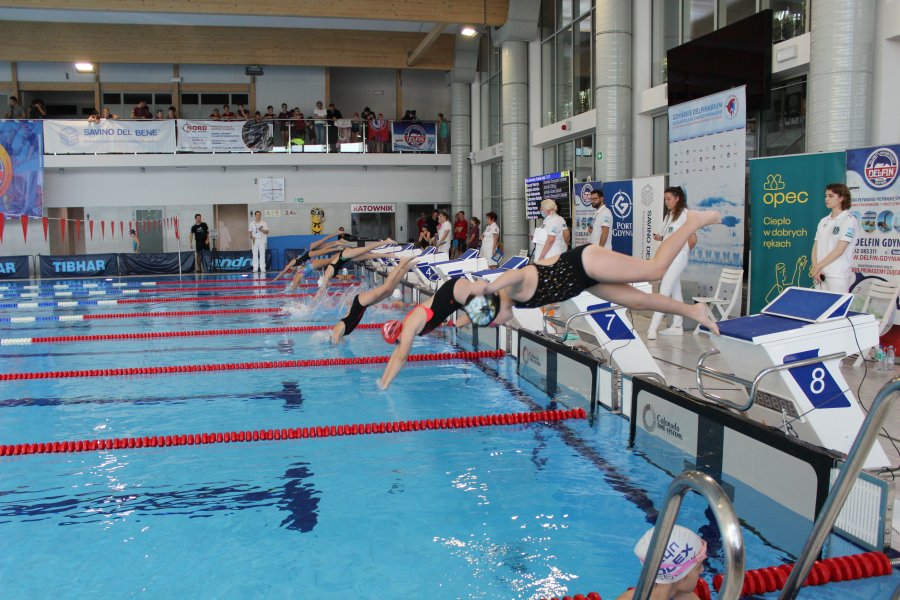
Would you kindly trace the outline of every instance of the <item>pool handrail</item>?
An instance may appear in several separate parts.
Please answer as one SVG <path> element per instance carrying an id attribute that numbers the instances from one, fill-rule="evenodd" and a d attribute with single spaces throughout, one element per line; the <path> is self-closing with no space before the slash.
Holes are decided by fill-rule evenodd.
<path id="1" fill-rule="evenodd" d="M 696 368 L 696 381 L 700 394 L 707 399 L 727 407 L 742 412 L 749 410 L 755 402 L 759 386 L 764 378 L 773 373 L 787 369 L 821 363 L 830 360 L 841 360 L 848 355 L 844 352 L 840 352 L 793 361 L 765 368 L 758 373 L 752 382 L 733 374 L 724 372 L 714 368 L 705 366 L 705 361 L 712 356 L 720 354 L 720 349 L 711 349 L 700 356 Z M 748 400 L 743 404 L 736 403 L 721 396 L 708 392 L 703 385 L 703 375 L 723 381 L 740 385 L 748 391 Z"/>
<path id="2" fill-rule="evenodd" d="M 878 434 L 900 388 L 900 377 L 895 377 L 879 390 L 851 447 L 836 479 L 813 526 L 812 531 L 779 596 L 779 600 L 794 599 L 806 579 L 821 549 L 849 495 L 877 438 Z"/>
<path id="3" fill-rule="evenodd" d="M 686 470 L 673 480 L 667 491 L 662 510 L 658 517 L 634 594 L 634 600 L 649 600 L 663 556 L 684 496 L 690 490 L 696 491 L 706 499 L 715 518 L 721 535 L 724 552 L 725 577 L 723 585 L 716 597 L 722 600 L 735 600 L 739 597 L 743 583 L 745 570 L 744 563 L 745 558 L 743 540 L 739 522 L 733 507 L 727 495 L 718 483 L 709 475 L 693 470 Z"/>

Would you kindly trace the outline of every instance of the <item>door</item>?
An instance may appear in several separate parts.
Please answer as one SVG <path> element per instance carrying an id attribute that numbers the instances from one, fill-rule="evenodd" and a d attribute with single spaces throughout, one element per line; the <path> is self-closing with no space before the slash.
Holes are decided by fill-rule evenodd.
<path id="1" fill-rule="evenodd" d="M 248 230 L 249 222 L 248 204 L 215 205 L 215 220 L 211 225 L 216 231 L 218 235 L 217 244 L 217 249 L 222 251 L 237 250 L 250 250 Z"/>
<path id="2" fill-rule="evenodd" d="M 150 225 L 152 221 L 157 221 L 163 218 L 162 209 L 139 209 L 135 211 L 135 218 L 137 225 L 137 232 L 141 245 L 141 253 L 160 253 L 164 252 L 163 239 L 164 228 Z"/>

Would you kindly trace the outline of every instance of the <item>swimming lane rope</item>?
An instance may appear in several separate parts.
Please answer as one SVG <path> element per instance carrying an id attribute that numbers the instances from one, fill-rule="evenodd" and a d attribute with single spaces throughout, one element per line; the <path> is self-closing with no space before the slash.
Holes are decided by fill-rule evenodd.
<path id="1" fill-rule="evenodd" d="M 28 302 L 0 304 L 0 309 L 66 308 L 80 306 L 103 306 L 124 305 L 148 303 L 174 303 L 212 301 L 218 302 L 250 300 L 265 300 L 298 298 L 313 296 L 313 294 L 262 294 L 240 295 L 173 297 L 134 298 L 86 300 Z"/>
<path id="2" fill-rule="evenodd" d="M 340 425 L 227 432 L 201 433 L 103 439 L 16 444 L 0 445 L 0 456 L 60 453 L 87 452 L 102 450 L 249 442 L 317 438 L 409 432 L 428 430 L 455 429 L 522 424 L 537 422 L 548 422 L 585 418 L 585 409 L 578 409 L 524 412 L 448 418 Z"/>
<path id="3" fill-rule="evenodd" d="M 143 294 L 177 294 L 184 293 L 261 290 L 272 288 L 284 289 L 288 285 L 288 281 L 283 283 L 250 285 L 208 287 L 156 288 L 133 288 L 123 289 L 119 288 L 102 290 L 91 289 L 71 290 L 59 290 L 35 292 L 24 292 L 17 294 L 8 294 L 0 293 L 0 299 L 21 299 L 75 297 L 120 296 L 125 296 Z M 329 284 L 329 288 L 348 287 L 350 284 Z M 317 287 L 317 283 L 297 285 L 299 287 Z"/>
<path id="4" fill-rule="evenodd" d="M 693 593 L 701 600 L 711 600 L 711 595 L 709 587 L 705 580 L 701 578 L 698 580 Z M 557 597 L 550 598 L 550 600 L 602 600 L 600 595 L 596 592 L 590 592 L 586 595 L 578 594 L 571 596 L 567 595 L 561 598 Z M 547 598 L 542 598 L 542 600 L 548 600 Z"/>
<path id="5" fill-rule="evenodd" d="M 181 311 L 147 312 L 121 313 L 102 313 L 78 315 L 55 315 L 11 317 L 0 317 L 0 323 L 68 322 L 108 319 L 153 318 L 180 317 L 246 314 L 257 314 L 261 313 L 277 315 L 281 313 L 287 314 L 281 307 L 267 307 L 263 308 L 213 309 Z"/>
<path id="6" fill-rule="evenodd" d="M 319 326 L 291 326 L 281 327 L 204 330 L 135 332 L 73 336 L 58 336 L 11 338 L 0 338 L 0 346 L 24 345 L 44 343 L 58 343 L 104 341 L 116 341 L 138 339 L 155 339 L 236 335 L 278 334 L 283 333 L 305 333 L 331 330 L 334 326 L 328 325 Z M 384 323 L 369 323 L 357 325 L 356 329 L 380 329 Z"/>
<path id="7" fill-rule="evenodd" d="M 269 361 L 237 363 L 202 364 L 148 367 L 133 367 L 63 371 L 12 373 L 0 373 L 0 381 L 11 381 L 41 379 L 126 376 L 133 375 L 145 375 L 243 370 L 320 367 L 354 365 L 384 364 L 388 362 L 390 355 L 378 356 L 320 359 Z M 444 361 L 449 360 L 469 360 L 501 358 L 506 354 L 501 350 L 447 353 L 428 353 L 408 356 L 408 362 Z"/>

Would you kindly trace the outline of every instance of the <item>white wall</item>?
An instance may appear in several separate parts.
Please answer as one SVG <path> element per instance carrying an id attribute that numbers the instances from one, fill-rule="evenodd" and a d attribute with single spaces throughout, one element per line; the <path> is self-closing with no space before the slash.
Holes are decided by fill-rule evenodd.
<path id="1" fill-rule="evenodd" d="M 342 113 L 345 118 L 350 118 L 356 112 L 361 112 L 367 105 L 376 113 L 382 113 L 386 119 L 397 119 L 396 110 L 396 69 L 331 68 L 330 73 L 330 85 L 331 101 Z"/>
<path id="2" fill-rule="evenodd" d="M 74 62 L 68 63 L 30 62 L 17 62 L 17 73 L 19 81 L 28 82 L 83 82 L 92 83 L 94 80 L 94 73 L 79 73 L 75 70 Z"/>
<path id="3" fill-rule="evenodd" d="M 403 110 L 412 109 L 417 110 L 417 117 L 422 120 L 436 120 L 438 113 L 442 113 L 449 119 L 451 99 L 447 74 L 441 71 L 419 70 L 408 69 L 401 72 Z"/>
<path id="4" fill-rule="evenodd" d="M 316 101 L 325 100 L 325 72 L 323 68 L 309 67 L 296 67 L 264 66 L 264 75 L 256 77 L 256 110 L 264 113 L 267 105 L 272 105 L 275 109 L 276 115 L 280 110 L 281 103 L 287 103 L 290 109 L 296 106 L 306 115 L 311 114 L 315 107 Z"/>
<path id="5" fill-rule="evenodd" d="M 172 66 L 167 64 L 103 64 L 99 66 L 100 81 L 107 82 L 148 83 L 162 83 L 166 85 L 161 87 L 161 91 L 166 91 L 169 85 L 173 70 Z"/>
<path id="6" fill-rule="evenodd" d="M 873 145 L 900 143 L 900 113 L 897 109 L 900 96 L 900 80 L 897 76 L 897 70 L 900 63 L 900 0 L 879 0 L 876 9 L 876 36 L 873 65 L 872 120 L 871 141 Z"/>
<path id="7" fill-rule="evenodd" d="M 232 83 L 249 84 L 251 78 L 245 74 L 245 65 L 214 65 L 188 64 L 179 66 L 179 76 L 183 78 L 183 83 Z M 171 75 L 171 68 L 169 65 L 169 71 Z M 102 72 L 101 78 L 105 77 Z M 259 82 L 262 77 L 257 80 Z"/>

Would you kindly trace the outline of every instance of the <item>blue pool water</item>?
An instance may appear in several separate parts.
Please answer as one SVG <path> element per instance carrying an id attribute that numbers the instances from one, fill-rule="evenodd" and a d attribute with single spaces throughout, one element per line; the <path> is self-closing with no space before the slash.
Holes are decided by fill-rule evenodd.
<path id="1" fill-rule="evenodd" d="M 85 597 L 212 598 L 408 598 L 423 592 L 434 598 L 536 598 L 596 591 L 609 600 L 636 582 L 641 567 L 630 549 L 651 523 L 671 478 L 626 447 L 628 421 L 602 412 L 595 420 L 348 437 L 0 458 L 0 591 L 13 598 Z M 409 364 L 386 393 L 375 389 L 381 366 L 347 366 L 108 378 L 52 379 L 0 383 L 0 443 L 12 443 L 293 427 L 450 417 L 556 408 L 550 399 L 516 377 L 514 360 Z M 322 333 L 251 335 L 0 347 L 0 373 L 382 355 L 390 353 L 377 330 L 357 330 L 341 345 L 333 348 Z M 195 303 L 20 311 L 35 315 L 278 306 L 291 309 L 281 316 L 263 314 L 0 325 L 0 338 L 144 331 L 169 331 L 330 324 L 341 316 L 338 302 L 312 312 L 283 298 L 221 303 L 211 298 Z M 900 579 L 896 576 L 805 590 L 800 598 L 887 599 Z M 710 544 L 707 581 L 722 568 L 722 552 L 703 501 L 690 494 L 678 522 L 702 531 Z M 768 567 L 793 558 L 744 528 L 748 568 Z M 419 338 L 413 353 L 456 351 L 450 335 Z M 378 322 L 403 312 L 380 307 L 367 313 L 365 321 Z"/>

